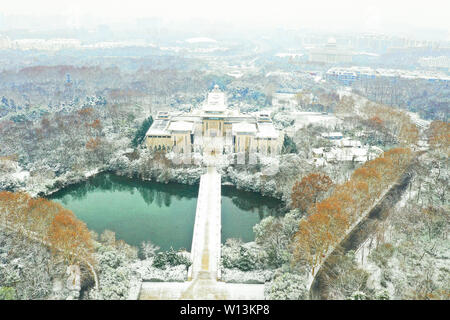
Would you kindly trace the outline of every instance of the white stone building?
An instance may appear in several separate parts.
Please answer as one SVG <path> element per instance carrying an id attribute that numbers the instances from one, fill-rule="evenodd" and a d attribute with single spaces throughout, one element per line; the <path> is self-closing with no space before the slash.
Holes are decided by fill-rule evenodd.
<path id="1" fill-rule="evenodd" d="M 268 113 L 243 114 L 234 109 L 227 108 L 226 94 L 216 85 L 210 93 L 201 108 L 192 110 L 187 113 L 179 113 L 159 112 L 155 120 L 146 135 L 146 146 L 153 149 L 174 150 L 179 153 L 200 152 L 206 151 L 210 153 L 259 152 L 268 154 L 279 153 L 283 139 L 282 133 L 275 129 Z"/>

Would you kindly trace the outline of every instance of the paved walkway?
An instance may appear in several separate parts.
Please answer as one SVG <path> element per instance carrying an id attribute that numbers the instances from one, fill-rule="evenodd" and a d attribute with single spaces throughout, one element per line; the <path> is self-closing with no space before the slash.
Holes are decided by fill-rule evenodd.
<path id="1" fill-rule="evenodd" d="M 192 280 L 198 278 L 216 280 L 220 277 L 220 268 L 221 236 L 221 177 L 216 171 L 215 167 L 208 167 L 207 173 L 202 176 L 200 182 L 192 244 L 191 249 L 191 260 L 193 263 L 188 272 L 188 280 Z"/>
<path id="2" fill-rule="evenodd" d="M 229 283 L 210 281 L 205 282 L 200 280 L 189 282 L 159 282 L 144 282 L 142 285 L 139 300 L 178 300 L 182 299 L 189 300 L 264 300 L 264 284 L 245 284 Z"/>

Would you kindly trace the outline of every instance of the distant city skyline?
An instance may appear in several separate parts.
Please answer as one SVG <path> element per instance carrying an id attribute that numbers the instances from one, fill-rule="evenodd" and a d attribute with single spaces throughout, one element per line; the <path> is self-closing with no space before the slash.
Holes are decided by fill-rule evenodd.
<path id="1" fill-rule="evenodd" d="M 413 35 L 420 31 L 424 33 L 429 32 L 432 37 L 435 30 L 442 40 L 449 40 L 450 20 L 447 15 L 450 10 L 450 2 L 445 0 L 409 1 L 371 0 L 367 1 L 345 0 L 336 1 L 326 0 L 316 0 L 305 3 L 299 1 L 285 0 L 269 1 L 265 0 L 255 1 L 247 1 L 229 0 L 225 2 L 198 0 L 185 1 L 171 0 L 151 2 L 128 0 L 125 6 L 123 1 L 115 0 L 99 0 L 95 1 L 79 0 L 74 2 L 51 0 L 33 1 L 17 0 L 12 2 L 4 3 L 0 9 L 0 30 L 18 29 L 90 28 L 100 25 L 126 26 L 131 28 L 138 27 L 139 23 L 149 18 L 159 18 L 163 24 L 183 23 L 192 19 L 205 22 L 226 23 L 239 27 L 265 28 L 269 27 L 300 28 L 307 28 L 319 31 L 344 32 L 352 31 Z"/>

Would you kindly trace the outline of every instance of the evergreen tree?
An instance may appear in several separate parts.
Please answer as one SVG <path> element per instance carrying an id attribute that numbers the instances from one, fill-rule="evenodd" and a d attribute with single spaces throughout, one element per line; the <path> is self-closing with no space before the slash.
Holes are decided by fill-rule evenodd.
<path id="1" fill-rule="evenodd" d="M 135 147 L 136 147 L 141 144 L 144 140 L 146 133 L 152 124 L 153 123 L 153 119 L 152 116 L 151 116 L 146 119 L 143 122 L 140 127 L 137 131 L 132 141 L 132 146 Z"/>
<path id="2" fill-rule="evenodd" d="M 297 153 L 297 147 L 295 143 L 292 138 L 285 134 L 282 148 L 282 152 L 283 154 L 290 153 Z"/>

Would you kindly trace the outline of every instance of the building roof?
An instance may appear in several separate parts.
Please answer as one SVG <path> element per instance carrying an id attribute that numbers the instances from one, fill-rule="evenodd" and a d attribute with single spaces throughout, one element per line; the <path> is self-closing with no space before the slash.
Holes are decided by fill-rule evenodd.
<path id="1" fill-rule="evenodd" d="M 272 123 L 258 123 L 258 131 L 256 136 L 259 138 L 278 138 L 279 134 L 278 132 L 274 127 Z"/>
<path id="2" fill-rule="evenodd" d="M 257 117 L 257 121 L 260 122 L 267 122 L 272 123 L 272 121 L 269 115 L 267 114 L 259 114 Z"/>
<path id="3" fill-rule="evenodd" d="M 338 137 L 342 138 L 343 136 L 344 135 L 340 132 L 326 132 L 321 134 L 321 136 L 324 138 L 338 138 Z"/>
<path id="4" fill-rule="evenodd" d="M 328 161 L 350 161 L 363 162 L 367 161 L 367 155 L 368 149 L 366 148 L 357 148 L 354 147 L 346 149 L 338 148 L 331 148 L 330 152 L 325 152 L 324 154 L 324 158 Z"/>
<path id="5" fill-rule="evenodd" d="M 239 123 L 233 123 L 232 126 L 232 134 L 234 135 L 237 133 L 250 133 L 254 134 L 257 132 L 256 125 L 257 124 L 245 122 L 241 122 Z"/>
<path id="6" fill-rule="evenodd" d="M 382 149 L 376 146 L 371 146 L 370 149 L 370 151 L 375 153 L 380 154 L 384 152 Z"/>
<path id="7" fill-rule="evenodd" d="M 169 112 L 165 111 L 159 111 L 156 118 L 159 119 L 168 119 L 169 117 Z"/>
<path id="8" fill-rule="evenodd" d="M 317 166 L 322 166 L 326 164 L 326 160 L 322 158 L 315 158 L 313 161 L 313 163 Z"/>
<path id="9" fill-rule="evenodd" d="M 362 145 L 360 141 L 358 140 L 347 139 L 344 139 L 340 140 L 334 141 L 334 144 L 339 147 L 353 147 L 360 148 Z"/>
<path id="10" fill-rule="evenodd" d="M 169 125 L 169 120 L 167 119 L 161 120 L 163 119 L 158 119 L 154 121 L 152 125 L 147 132 L 146 135 L 166 135 L 170 133 L 166 130 L 168 123 Z"/>
<path id="11" fill-rule="evenodd" d="M 320 147 L 322 148 L 312 148 L 312 152 L 315 154 L 320 155 L 324 153 L 324 148 Z"/>
<path id="12" fill-rule="evenodd" d="M 193 131 L 194 126 L 194 122 L 178 121 L 173 121 L 175 122 L 171 122 L 167 130 L 170 131 Z"/>

